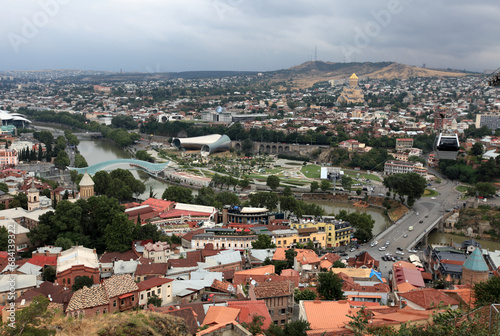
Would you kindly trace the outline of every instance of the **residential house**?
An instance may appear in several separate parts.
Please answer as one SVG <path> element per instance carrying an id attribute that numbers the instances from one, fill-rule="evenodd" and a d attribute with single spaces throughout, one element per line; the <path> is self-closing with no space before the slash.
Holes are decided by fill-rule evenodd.
<path id="1" fill-rule="evenodd" d="M 365 266 L 363 267 L 378 269 L 379 265 L 379 260 L 374 259 L 368 252 L 365 251 L 353 257 L 348 258 L 348 266 L 357 268 L 361 267 Z"/>
<path id="2" fill-rule="evenodd" d="M 175 280 L 165 278 L 155 277 L 138 283 L 138 288 L 139 304 L 142 308 L 146 307 L 149 298 L 155 295 L 162 300 L 162 306 L 172 302 L 173 301 L 172 290 L 172 284 L 170 283 Z"/>
<path id="3" fill-rule="evenodd" d="M 85 287 L 75 292 L 71 298 L 66 311 L 66 315 L 76 317 L 98 315 L 102 313 L 113 313 L 119 311 L 124 311 L 132 309 L 138 305 L 138 287 L 133 278 L 129 275 L 115 275 L 110 278 L 105 280 L 100 284 L 91 288 Z"/>
<path id="4" fill-rule="evenodd" d="M 453 309 L 457 309 L 460 302 L 447 295 L 443 291 L 432 288 L 424 288 L 422 289 L 418 289 L 404 293 L 400 293 L 399 296 L 402 303 L 412 308 L 417 310 L 442 309 L 446 307 Z"/>
<path id="5" fill-rule="evenodd" d="M 159 242 L 153 243 L 146 243 L 144 246 L 143 257 L 151 259 L 155 263 L 165 263 L 169 260 L 171 253 L 170 245 L 166 242 Z"/>
<path id="6" fill-rule="evenodd" d="M 249 292 L 249 296 L 252 300 L 256 299 L 260 300 L 264 300 L 274 324 L 283 325 L 291 320 L 293 312 L 294 300 L 294 284 L 290 281 L 265 281 L 263 282 L 258 282 L 254 285 L 250 285 Z"/>

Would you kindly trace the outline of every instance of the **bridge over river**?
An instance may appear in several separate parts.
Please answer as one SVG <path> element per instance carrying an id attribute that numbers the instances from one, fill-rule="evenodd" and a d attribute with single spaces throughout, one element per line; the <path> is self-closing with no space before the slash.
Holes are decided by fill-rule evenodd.
<path id="1" fill-rule="evenodd" d="M 147 172 L 152 175 L 157 176 L 161 172 L 165 170 L 169 166 L 170 162 L 160 163 L 151 163 L 146 161 L 133 159 L 116 159 L 112 160 L 106 161 L 92 165 L 88 167 L 81 168 L 67 167 L 72 170 L 76 170 L 80 174 L 84 174 L 86 171 L 89 175 L 93 175 L 98 171 L 107 169 L 111 166 L 122 164 L 128 164 L 131 166 L 137 167 Z"/>

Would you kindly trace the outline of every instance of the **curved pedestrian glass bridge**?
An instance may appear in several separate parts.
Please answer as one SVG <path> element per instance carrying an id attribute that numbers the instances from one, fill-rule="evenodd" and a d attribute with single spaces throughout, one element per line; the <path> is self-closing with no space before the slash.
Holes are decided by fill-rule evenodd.
<path id="1" fill-rule="evenodd" d="M 137 167 L 151 174 L 156 175 L 167 168 L 170 162 L 170 161 L 163 163 L 151 163 L 146 161 L 133 159 L 115 159 L 95 164 L 87 167 L 79 168 L 71 167 L 67 167 L 71 170 L 76 170 L 80 174 L 84 174 L 86 171 L 89 175 L 93 175 L 100 170 L 104 170 L 109 167 L 115 165 L 124 164 L 128 164 L 132 166 Z"/>

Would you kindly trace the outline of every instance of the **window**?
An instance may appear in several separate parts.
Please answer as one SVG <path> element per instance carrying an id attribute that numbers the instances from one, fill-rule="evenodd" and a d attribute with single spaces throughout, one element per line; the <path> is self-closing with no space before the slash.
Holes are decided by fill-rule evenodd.
<path id="1" fill-rule="evenodd" d="M 135 300 L 135 295 L 132 295 L 132 297 L 131 301 L 134 302 Z"/>
<path id="2" fill-rule="evenodd" d="M 285 325 L 285 320 L 284 319 L 282 320 L 281 321 L 282 326 L 284 323 Z"/>
<path id="3" fill-rule="evenodd" d="M 281 310 L 280 308 L 280 313 L 281 315 L 286 314 L 286 308 L 282 308 Z"/>
<path id="4" fill-rule="evenodd" d="M 99 315 L 99 309 L 97 309 L 96 312 L 96 316 Z"/>
<path id="5" fill-rule="evenodd" d="M 113 302 L 113 307 L 116 307 L 117 306 L 117 302 L 115 299 Z"/>
<path id="6" fill-rule="evenodd" d="M 159 288 L 158 287 L 157 294 L 160 294 L 161 292 L 161 288 Z"/>
<path id="7" fill-rule="evenodd" d="M 276 320 L 272 322 L 276 325 L 278 325 L 278 321 Z"/>
<path id="8" fill-rule="evenodd" d="M 70 281 L 71 283 L 70 278 L 68 278 L 67 283 L 69 285 L 70 285 Z"/>
<path id="9" fill-rule="evenodd" d="M 144 298 L 144 295 L 142 293 L 141 295 L 141 300 L 145 299 Z"/>
<path id="10" fill-rule="evenodd" d="M 124 300 L 122 299 L 120 304 L 123 305 L 124 305 Z"/>

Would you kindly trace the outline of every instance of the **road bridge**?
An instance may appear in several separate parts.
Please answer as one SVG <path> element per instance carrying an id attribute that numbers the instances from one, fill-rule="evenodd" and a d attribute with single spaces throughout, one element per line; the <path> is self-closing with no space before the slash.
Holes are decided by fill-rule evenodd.
<path id="1" fill-rule="evenodd" d="M 89 175 L 93 175 L 98 171 L 107 169 L 111 166 L 123 164 L 128 164 L 131 166 L 137 167 L 157 177 L 159 173 L 165 170 L 169 166 L 170 162 L 162 163 L 151 163 L 146 161 L 133 159 L 114 159 L 116 160 L 111 160 L 92 165 L 88 167 L 81 168 L 67 167 L 72 170 L 76 170 L 80 174 L 84 174 L 86 171 Z"/>

